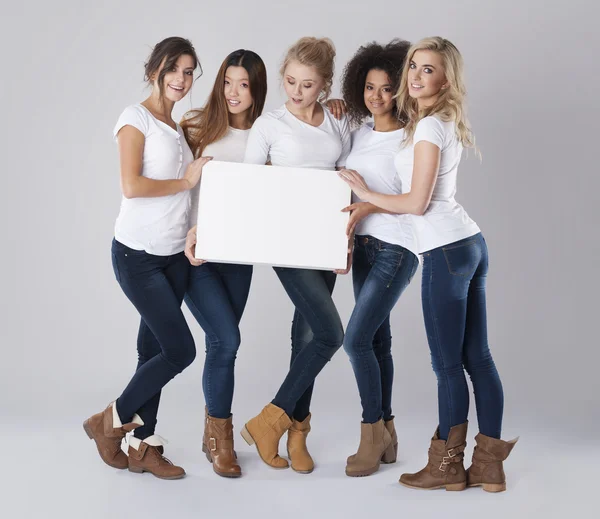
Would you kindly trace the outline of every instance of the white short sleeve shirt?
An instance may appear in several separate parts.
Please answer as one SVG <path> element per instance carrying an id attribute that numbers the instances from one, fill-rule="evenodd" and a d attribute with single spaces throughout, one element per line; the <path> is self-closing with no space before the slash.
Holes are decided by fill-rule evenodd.
<path id="1" fill-rule="evenodd" d="M 454 121 L 443 121 L 436 115 L 423 118 L 418 122 L 412 143 L 400 149 L 395 158 L 395 165 L 401 180 L 404 192 L 409 192 L 411 188 L 414 160 L 414 146 L 421 141 L 429 141 L 441 149 L 440 164 L 436 181 L 429 206 L 423 216 L 414 216 L 415 228 L 419 244 L 419 252 L 425 252 L 477 234 L 480 230 L 476 223 L 470 218 L 465 210 L 455 199 L 457 187 L 457 174 L 463 148 L 456 134 Z"/>
<path id="2" fill-rule="evenodd" d="M 350 131 L 348 121 L 344 116 L 341 120 L 336 120 L 326 107 L 322 107 L 324 112 L 324 120 L 320 126 L 312 126 L 292 115 L 284 103 L 282 107 L 262 115 L 254 123 L 249 135 L 244 162 L 255 164 L 264 164 L 269 161 L 274 165 L 288 167 L 300 167 L 332 170 L 336 168 L 345 166 L 346 159 L 350 150 Z"/>
<path id="3" fill-rule="evenodd" d="M 188 190 L 162 197 L 122 199 L 120 210 L 115 226 L 115 236 L 116 240 L 133 249 L 145 251 L 151 255 L 166 256 L 184 251 L 190 208 L 190 194 Z M 176 130 L 155 118 L 141 103 L 126 108 L 120 116 L 112 134 L 117 141 L 119 132 L 126 124 L 137 128 L 145 137 L 142 168 L 141 174 L 149 179 L 161 180 L 178 179 L 183 178 L 186 168 L 193 160 L 193 155 L 185 139 L 183 131 L 178 124 Z"/>
<path id="4" fill-rule="evenodd" d="M 402 194 L 403 190 L 401 181 L 394 166 L 394 159 L 399 150 L 404 134 L 403 129 L 387 132 L 374 131 L 373 123 L 369 122 L 352 132 L 351 141 L 351 151 L 346 162 L 346 167 L 357 171 L 365 180 L 370 189 L 376 192 L 391 195 Z M 417 255 L 418 249 L 411 215 L 400 215 L 376 213 L 368 216 L 358 224 L 355 231 L 357 235 L 369 235 L 385 242 L 400 245 Z M 353 192 L 353 202 L 362 201 Z"/>

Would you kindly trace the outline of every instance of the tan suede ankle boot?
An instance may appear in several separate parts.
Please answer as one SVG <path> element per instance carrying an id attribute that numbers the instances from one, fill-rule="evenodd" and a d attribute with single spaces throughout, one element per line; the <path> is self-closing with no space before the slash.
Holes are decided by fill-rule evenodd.
<path id="1" fill-rule="evenodd" d="M 261 413 L 247 422 L 240 433 L 249 446 L 255 444 L 258 452 L 261 458 L 265 463 L 273 468 L 281 469 L 288 468 L 288 462 L 279 456 L 278 452 L 279 442 L 284 433 L 291 427 L 292 423 L 290 419 L 284 410 L 271 403 L 264 407 Z"/>
<path id="2" fill-rule="evenodd" d="M 306 441 L 307 436 L 311 429 L 310 423 L 311 417 L 311 413 L 301 422 L 294 419 L 290 428 L 288 431 L 287 446 L 288 457 L 290 458 L 292 470 L 304 474 L 311 473 L 314 469 L 314 463 L 312 458 L 307 449 Z"/>
<path id="3" fill-rule="evenodd" d="M 394 456 L 386 459 L 381 461 L 384 463 L 394 463 L 397 461 L 398 447 L 398 441 L 397 434 L 395 429 L 394 420 L 394 415 L 388 420 L 384 420 L 385 426 L 389 433 L 392 439 L 392 444 L 394 451 Z"/>
<path id="4" fill-rule="evenodd" d="M 489 437 L 480 433 L 475 436 L 476 445 L 472 457 L 472 464 L 467 471 L 467 484 L 469 487 L 482 486 L 485 491 L 490 492 L 501 492 L 506 490 L 506 480 L 503 468 L 503 461 L 506 460 L 518 440 L 518 437 L 508 442 L 502 440 Z"/>
<path id="5" fill-rule="evenodd" d="M 450 428 L 447 441 L 439 439 L 438 430 L 436 430 L 429 449 L 429 460 L 427 466 L 417 473 L 413 474 L 402 474 L 400 480 L 401 484 L 410 488 L 433 490 L 443 488 L 449 491 L 458 491 L 466 489 L 466 474 L 463 462 L 468 422 Z"/>
<path id="6" fill-rule="evenodd" d="M 131 423 L 122 424 L 116 409 L 116 404 L 114 401 L 103 411 L 92 416 L 83 422 L 83 428 L 90 439 L 94 440 L 101 458 L 105 463 L 114 468 L 120 469 L 124 469 L 128 468 L 128 461 L 127 456 L 120 447 L 123 439 L 128 432 L 132 431 L 144 423 L 136 413 Z"/>
<path id="7" fill-rule="evenodd" d="M 357 452 L 353 457 L 347 458 L 346 475 L 353 477 L 358 477 L 371 475 L 378 470 L 382 461 L 389 462 L 394 456 L 394 452 L 392 442 L 392 438 L 382 419 L 373 424 L 361 423 L 361 437 L 359 447 Z"/>
<path id="8" fill-rule="evenodd" d="M 154 435 L 142 440 L 130 436 L 128 453 L 129 471 L 136 473 L 141 473 L 148 472 L 161 479 L 170 480 L 181 479 L 186 475 L 185 470 L 181 467 L 175 465 L 163 455 L 164 450 L 163 445 L 163 441 L 158 435 Z"/>
<path id="9" fill-rule="evenodd" d="M 207 415 L 206 419 L 204 439 L 202 449 L 208 459 L 213 465 L 214 472 L 223 477 L 236 478 L 242 475 L 241 469 L 236 460 L 236 455 L 234 450 L 234 446 L 232 416 L 226 419 L 217 418 Z"/>

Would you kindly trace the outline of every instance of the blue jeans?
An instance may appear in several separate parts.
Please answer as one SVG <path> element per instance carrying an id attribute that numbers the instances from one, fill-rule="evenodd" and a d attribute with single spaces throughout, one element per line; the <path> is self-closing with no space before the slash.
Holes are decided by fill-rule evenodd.
<path id="1" fill-rule="evenodd" d="M 205 399 L 209 415 L 216 418 L 230 418 L 234 389 L 234 372 L 236 356 L 241 340 L 239 325 L 249 294 L 253 269 L 252 265 L 244 265 L 213 263 L 207 263 L 191 268 L 189 285 L 184 299 L 192 314 L 205 332 L 206 354 L 202 382 Z"/>
<path id="2" fill-rule="evenodd" d="M 503 392 L 502 385 L 488 346 L 486 309 L 486 279 L 488 271 L 488 253 L 486 243 L 481 233 L 467 238 L 423 253 L 422 298 L 423 311 L 433 367 L 438 381 L 439 433 L 441 439 L 447 439 L 450 428 L 467 421 L 469 406 L 469 392 L 464 370 L 470 375 L 474 390 L 479 430 L 482 434 L 495 438 L 500 438 L 503 412 Z"/>
<path id="3" fill-rule="evenodd" d="M 371 236 L 356 236 L 353 260 L 353 283 L 356 303 L 348 324 L 344 341 L 344 348 L 348 355 L 357 381 L 363 411 L 362 418 L 363 423 L 375 423 L 381 419 L 388 420 L 392 418 L 391 400 L 394 370 L 391 347 L 390 313 L 414 275 L 418 266 L 418 259 L 415 254 L 401 246 L 384 242 Z"/>
<path id="4" fill-rule="evenodd" d="M 190 265 L 183 252 L 169 256 L 155 256 L 142 251 L 134 250 L 113 239 L 112 246 L 112 262 L 116 278 L 125 294 L 142 316 L 137 339 L 138 365 L 135 374 L 117 401 L 117 409 L 122 423 L 129 423 L 136 412 L 145 423 L 133 432 L 137 438 L 143 439 L 154 434 L 161 392 L 162 388 L 173 378 L 193 362 L 195 355 L 194 340 L 181 309 L 181 305 L 188 283 Z"/>
<path id="5" fill-rule="evenodd" d="M 273 267 L 288 295 L 296 307 L 292 329 L 292 355 L 290 369 L 284 381 L 272 402 L 286 412 L 289 417 L 302 422 L 308 415 L 314 380 L 326 364 L 341 346 L 343 341 L 343 329 L 342 322 L 331 296 L 337 275 L 333 272 L 307 269 Z"/>

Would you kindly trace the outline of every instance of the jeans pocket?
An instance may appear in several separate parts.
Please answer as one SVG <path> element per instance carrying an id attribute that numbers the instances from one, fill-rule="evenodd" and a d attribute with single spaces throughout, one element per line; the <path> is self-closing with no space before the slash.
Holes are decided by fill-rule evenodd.
<path id="1" fill-rule="evenodd" d="M 375 262 L 378 270 L 384 277 L 384 281 L 386 284 L 386 288 L 389 288 L 392 284 L 401 265 L 404 258 L 404 253 L 402 250 L 390 249 L 381 249 L 377 254 Z"/>
<path id="2" fill-rule="evenodd" d="M 480 260 L 480 252 L 474 239 L 463 243 L 442 247 L 442 249 L 449 273 L 454 276 L 471 277 L 477 268 Z"/>

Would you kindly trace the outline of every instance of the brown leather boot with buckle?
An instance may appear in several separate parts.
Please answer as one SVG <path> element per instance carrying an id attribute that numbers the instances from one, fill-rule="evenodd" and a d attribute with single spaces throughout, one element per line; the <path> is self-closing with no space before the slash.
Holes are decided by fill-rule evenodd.
<path id="1" fill-rule="evenodd" d="M 241 469 L 236 460 L 236 454 L 234 450 L 234 446 L 232 416 L 226 419 L 216 418 L 206 414 L 205 431 L 202 449 L 208 459 L 213 465 L 214 472 L 223 477 L 236 478 L 242 475 Z"/>
<path id="2" fill-rule="evenodd" d="M 130 436 L 128 453 L 129 471 L 136 473 L 141 473 L 148 472 L 161 479 L 171 480 L 183 478 L 186 474 L 183 468 L 175 465 L 163 455 L 164 450 L 163 445 L 166 441 L 161 438 L 157 435 L 153 435 L 143 440 Z"/>
<path id="3" fill-rule="evenodd" d="M 429 449 L 429 460 L 427 466 L 417 473 L 413 474 L 402 474 L 399 482 L 405 487 L 430 490 L 444 488 L 448 491 L 460 491 L 466 489 L 466 474 L 463 462 L 468 422 L 450 428 L 447 441 L 439 439 L 438 430 L 436 430 Z"/>
<path id="4" fill-rule="evenodd" d="M 269 403 L 259 414 L 246 423 L 241 432 L 243 438 L 250 446 L 255 444 L 260 457 L 265 463 L 273 468 L 280 469 L 288 468 L 289 465 L 287 461 L 279 456 L 278 451 L 279 442 L 284 433 L 291 427 L 292 423 L 289 417 L 284 410 L 273 404 Z"/>
<path id="5" fill-rule="evenodd" d="M 390 462 L 394 455 L 392 439 L 382 419 L 380 419 L 377 423 L 371 424 L 361 422 L 361 437 L 359 447 L 356 454 L 348 458 L 345 471 L 347 476 L 354 477 L 368 476 L 379 470 L 381 462 Z"/>
<path id="6" fill-rule="evenodd" d="M 83 422 L 83 428 L 90 439 L 94 440 L 101 458 L 105 463 L 114 468 L 120 469 L 124 469 L 128 468 L 128 461 L 127 456 L 120 447 L 123 439 L 128 432 L 132 431 L 144 423 L 136 413 L 131 423 L 122 424 L 116 409 L 116 404 L 113 402 L 103 411 L 92 416 Z"/>
<path id="7" fill-rule="evenodd" d="M 301 422 L 294 419 L 290 428 L 288 431 L 287 446 L 288 457 L 290 458 L 292 469 L 299 473 L 306 474 L 311 473 L 314 469 L 314 462 L 307 449 L 306 441 L 307 436 L 311 429 L 310 422 L 311 418 L 310 414 Z"/>
<path id="8" fill-rule="evenodd" d="M 518 440 L 518 437 L 510 441 L 505 441 L 483 435 L 480 432 L 475 438 L 476 444 L 472 458 L 472 465 L 467 471 L 467 484 L 469 487 L 482 486 L 484 491 L 491 492 L 501 492 L 506 490 L 506 480 L 503 468 L 503 461 L 506 460 Z"/>

